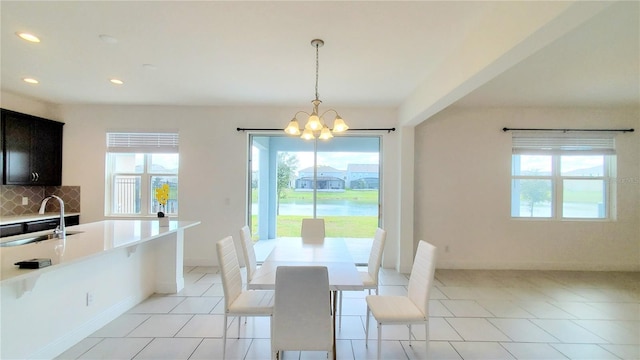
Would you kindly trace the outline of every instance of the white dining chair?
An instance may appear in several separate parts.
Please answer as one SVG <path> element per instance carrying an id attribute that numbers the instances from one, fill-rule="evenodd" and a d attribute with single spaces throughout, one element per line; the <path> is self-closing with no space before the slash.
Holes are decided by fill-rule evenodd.
<path id="1" fill-rule="evenodd" d="M 377 228 L 373 240 L 368 261 L 367 271 L 358 271 L 363 284 L 364 289 L 368 290 L 368 294 L 371 295 L 371 290 L 375 290 L 375 294 L 379 295 L 379 271 L 381 264 L 383 252 L 386 240 L 386 231 L 380 228 Z M 339 298 L 339 327 L 341 327 L 342 313 L 342 291 L 338 292 Z"/>
<path id="2" fill-rule="evenodd" d="M 250 228 L 246 225 L 240 229 L 241 246 L 243 251 L 243 255 L 246 269 L 246 281 L 247 283 L 251 282 L 252 278 L 257 266 L 255 251 L 254 250 L 252 237 Z"/>
<path id="3" fill-rule="evenodd" d="M 224 314 L 223 343 L 223 352 L 222 357 L 224 360 L 226 353 L 226 345 L 228 321 L 228 316 L 271 316 L 273 312 L 274 291 L 260 290 L 243 291 L 242 280 L 238 259 L 233 239 L 230 235 L 216 243 L 217 256 L 220 268 L 223 288 L 225 309 Z M 238 339 L 240 335 L 240 318 L 238 318 Z"/>
<path id="4" fill-rule="evenodd" d="M 425 324 L 426 336 L 426 349 L 428 353 L 429 341 L 429 320 L 428 305 L 430 293 L 433 283 L 435 270 L 436 248 L 432 245 L 424 241 L 420 241 L 416 253 L 409 280 L 407 296 L 373 295 L 366 296 L 367 310 L 365 331 L 366 335 L 365 343 L 368 347 L 369 321 L 371 313 L 378 324 L 377 359 L 381 358 L 381 351 L 382 325 L 397 324 L 404 324 L 409 326 L 409 343 L 411 347 L 411 325 L 418 324 Z"/>
<path id="5" fill-rule="evenodd" d="M 318 218 L 306 218 L 302 219 L 301 232 L 301 237 L 303 242 L 323 242 L 325 237 L 325 224 L 324 219 Z"/>
<path id="6" fill-rule="evenodd" d="M 274 311 L 271 326 L 271 343 L 272 359 L 279 359 L 282 351 L 327 351 L 329 359 L 333 358 L 333 323 L 331 309 L 330 293 L 327 267 L 321 266 L 279 266 L 276 271 Z"/>

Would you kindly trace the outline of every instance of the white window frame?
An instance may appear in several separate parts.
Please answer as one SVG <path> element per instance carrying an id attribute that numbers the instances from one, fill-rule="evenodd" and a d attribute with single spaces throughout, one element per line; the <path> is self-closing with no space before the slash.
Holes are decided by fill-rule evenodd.
<path id="1" fill-rule="evenodd" d="M 175 132 L 133 132 L 107 131 L 106 167 L 105 206 L 105 216 L 126 217 L 145 217 L 154 215 L 157 210 L 150 207 L 156 194 L 152 194 L 151 178 L 155 176 L 175 177 L 179 179 L 179 171 L 174 173 L 155 173 L 151 171 L 151 155 L 156 154 L 179 154 L 179 134 Z M 113 195 L 116 176 L 131 176 L 140 177 L 140 212 L 135 214 L 113 212 Z M 138 173 L 120 172 L 114 172 L 114 160 L 112 154 L 140 154 L 144 155 L 143 171 Z M 168 215 L 177 216 L 178 212 L 166 212 Z"/>
<path id="2" fill-rule="evenodd" d="M 513 152 L 511 160 L 511 184 L 510 188 L 513 196 L 514 186 L 514 180 L 532 179 L 537 180 L 551 180 L 551 213 L 550 217 L 534 216 L 514 216 L 513 206 L 515 205 L 512 199 L 511 203 L 511 218 L 521 220 L 531 219 L 535 220 L 590 221 L 607 221 L 615 218 L 614 194 L 615 188 L 611 186 L 612 178 L 615 178 L 615 167 L 616 161 L 614 132 L 584 132 L 552 134 L 545 132 L 520 132 L 516 131 L 513 135 Z M 564 200 L 564 180 L 601 180 L 604 185 L 603 195 L 604 209 L 603 217 L 565 217 L 563 212 Z M 572 155 L 599 155 L 604 157 L 603 170 L 603 176 L 563 176 L 561 172 L 561 157 Z M 516 162 L 513 158 L 518 155 L 544 155 L 551 156 L 551 175 L 515 175 L 514 166 Z"/>

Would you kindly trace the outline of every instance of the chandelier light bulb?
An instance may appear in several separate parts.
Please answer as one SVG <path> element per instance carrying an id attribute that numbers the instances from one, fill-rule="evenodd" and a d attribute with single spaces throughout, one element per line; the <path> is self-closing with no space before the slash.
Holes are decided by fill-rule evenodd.
<path id="1" fill-rule="evenodd" d="M 313 131 L 321 130 L 322 126 L 318 115 L 316 114 L 318 113 L 313 112 L 309 117 L 305 129 L 307 128 Z"/>
<path id="2" fill-rule="evenodd" d="M 340 116 L 336 116 L 336 118 L 334 122 L 333 131 L 333 132 L 337 133 L 338 132 L 343 132 L 349 129 L 349 128 L 342 118 Z"/>
<path id="3" fill-rule="evenodd" d="M 330 130 L 329 129 L 326 125 L 324 125 L 319 136 L 319 139 L 323 140 L 327 140 L 333 137 Z"/>
<path id="4" fill-rule="evenodd" d="M 290 135 L 300 135 L 299 123 L 298 122 L 296 118 L 293 118 L 285 130 L 286 133 Z"/>
<path id="5" fill-rule="evenodd" d="M 301 136 L 302 139 L 307 140 L 311 140 L 315 138 L 315 137 L 312 130 L 305 128 Z"/>

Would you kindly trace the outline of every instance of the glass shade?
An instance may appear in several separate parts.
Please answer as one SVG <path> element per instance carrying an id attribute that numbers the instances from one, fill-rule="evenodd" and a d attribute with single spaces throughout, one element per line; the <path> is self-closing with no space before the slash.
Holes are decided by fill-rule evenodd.
<path id="1" fill-rule="evenodd" d="M 289 123 L 287 127 L 286 127 L 284 131 L 288 134 L 293 135 L 300 135 L 299 123 L 298 122 L 296 118 L 293 118 Z"/>
<path id="2" fill-rule="evenodd" d="M 315 137 L 313 133 L 314 132 L 307 128 L 306 127 L 301 136 L 302 139 L 309 140 L 314 139 Z"/>
<path id="3" fill-rule="evenodd" d="M 305 125 L 305 129 L 309 129 L 313 131 L 321 130 L 322 126 L 322 125 L 318 116 L 316 112 L 315 111 L 309 116 L 307 124 Z"/>
<path id="4" fill-rule="evenodd" d="M 347 130 L 349 128 L 342 118 L 340 116 L 336 116 L 336 118 L 334 122 L 333 131 L 334 132 L 343 132 Z"/>
<path id="5" fill-rule="evenodd" d="M 326 125 L 324 125 L 319 136 L 319 139 L 326 140 L 327 140 L 333 137 L 330 130 L 329 129 Z"/>

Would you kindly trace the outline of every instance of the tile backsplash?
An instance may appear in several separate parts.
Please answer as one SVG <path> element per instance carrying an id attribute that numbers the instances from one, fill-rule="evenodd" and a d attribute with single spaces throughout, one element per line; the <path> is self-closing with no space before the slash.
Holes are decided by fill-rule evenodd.
<path id="1" fill-rule="evenodd" d="M 45 197 L 53 194 L 58 196 L 63 199 L 65 207 L 65 213 L 80 213 L 80 186 L 32 186 L 0 185 L 0 216 L 9 216 L 31 214 L 38 212 L 42 201 Z M 55 212 L 59 211 L 59 205 L 57 201 L 48 200 L 46 207 L 45 212 Z M 28 205 L 22 205 L 23 196 L 28 198 Z"/>

